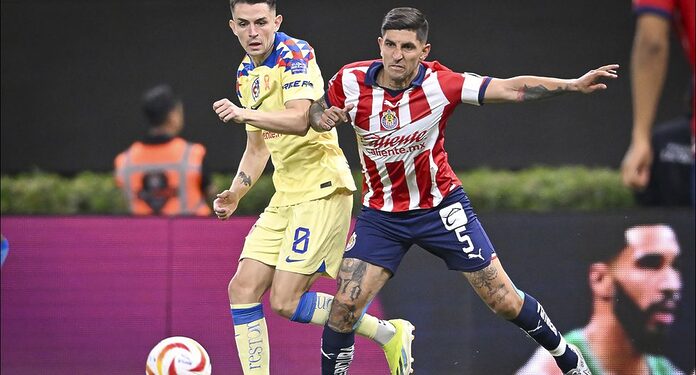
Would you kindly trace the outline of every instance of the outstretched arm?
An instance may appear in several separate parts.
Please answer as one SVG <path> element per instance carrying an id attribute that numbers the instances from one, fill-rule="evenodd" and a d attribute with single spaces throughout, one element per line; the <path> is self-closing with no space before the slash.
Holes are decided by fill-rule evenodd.
<path id="1" fill-rule="evenodd" d="M 217 101 L 213 103 L 213 108 L 221 120 L 226 123 L 230 121 L 243 124 L 246 123 L 265 130 L 277 133 L 285 134 L 298 135 L 302 136 L 306 134 L 309 128 L 307 113 L 310 105 L 312 101 L 308 99 L 299 99 L 287 101 L 283 110 L 271 112 L 242 108 L 237 106 L 229 100 L 225 98 Z"/>
<path id="2" fill-rule="evenodd" d="M 507 79 L 499 79 L 493 78 L 487 88 L 484 97 L 484 103 L 520 102 L 544 99 L 556 96 L 570 92 L 578 92 L 588 94 L 599 90 L 603 90 L 607 88 L 606 84 L 599 82 L 602 79 L 618 77 L 616 71 L 620 65 L 612 64 L 595 69 L 576 79 L 562 79 L 549 77 L 527 76 L 519 76 Z"/>

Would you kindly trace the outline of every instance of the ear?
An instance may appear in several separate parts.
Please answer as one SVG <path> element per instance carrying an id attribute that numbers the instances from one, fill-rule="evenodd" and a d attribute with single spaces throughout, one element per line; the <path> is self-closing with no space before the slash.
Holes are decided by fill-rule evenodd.
<path id="1" fill-rule="evenodd" d="M 419 58 L 422 61 L 426 59 L 431 49 L 431 46 L 428 42 L 423 48 L 421 55 Z"/>
<path id="2" fill-rule="evenodd" d="M 598 262 L 600 263 L 594 263 L 590 266 L 589 275 L 589 284 L 594 297 L 606 301 L 613 299 L 614 293 L 614 286 L 610 272 L 610 267 L 605 263 Z"/>
<path id="3" fill-rule="evenodd" d="M 283 16 L 281 15 L 277 15 L 274 20 L 275 28 L 276 33 L 280 28 L 281 24 L 283 20 Z"/>
<path id="4" fill-rule="evenodd" d="M 235 36 L 238 36 L 238 34 L 236 30 L 236 24 L 233 19 L 230 19 L 229 22 L 229 26 Z"/>

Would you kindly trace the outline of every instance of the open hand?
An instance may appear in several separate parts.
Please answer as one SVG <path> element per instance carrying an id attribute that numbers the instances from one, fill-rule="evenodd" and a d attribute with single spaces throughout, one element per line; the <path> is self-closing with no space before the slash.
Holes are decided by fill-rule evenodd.
<path id="1" fill-rule="evenodd" d="M 598 82 L 602 79 L 614 79 L 618 77 L 617 72 L 619 65 L 617 64 L 613 64 L 609 65 L 606 65 L 590 71 L 574 81 L 574 85 L 578 91 L 587 94 L 599 90 L 603 90 L 607 88 L 607 84 Z"/>

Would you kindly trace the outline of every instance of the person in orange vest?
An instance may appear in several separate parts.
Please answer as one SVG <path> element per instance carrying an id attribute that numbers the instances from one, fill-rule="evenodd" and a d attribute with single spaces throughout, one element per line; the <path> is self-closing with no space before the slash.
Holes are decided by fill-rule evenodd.
<path id="1" fill-rule="evenodd" d="M 134 142 L 130 147 L 115 158 L 115 177 L 117 185 L 123 190 L 128 202 L 130 212 L 135 215 L 191 215 L 206 216 L 212 213 L 206 201 L 215 193 L 205 161 L 206 150 L 203 145 L 189 142 L 178 136 L 184 125 L 183 104 L 168 85 L 160 85 L 146 91 L 143 97 L 143 112 L 150 126 L 146 136 L 141 140 Z"/>

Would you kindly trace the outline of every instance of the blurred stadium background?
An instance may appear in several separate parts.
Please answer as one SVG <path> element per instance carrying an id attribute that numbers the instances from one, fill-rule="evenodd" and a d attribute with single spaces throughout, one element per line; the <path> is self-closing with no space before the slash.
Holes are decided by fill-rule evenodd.
<path id="1" fill-rule="evenodd" d="M 1 0 L 1 171 L 4 177 L 39 170 L 69 177 L 85 171 L 110 173 L 114 156 L 145 131 L 139 100 L 143 89 L 162 82 L 170 83 L 184 99 L 187 126 L 182 136 L 207 145 L 211 169 L 220 174 L 235 170 L 246 141 L 241 127 L 221 124 L 210 107 L 215 99 L 234 96 L 235 72 L 243 51 L 228 27 L 229 12 L 226 0 Z M 227 280 L 234 270 L 239 247 L 254 217 L 240 217 L 230 224 L 209 219 L 136 219 L 119 216 L 23 216 L 3 214 L 1 231 L 10 240 L 10 254 L 2 270 L 2 309 L 1 372 L 9 374 L 121 374 L 142 372 L 149 348 L 168 335 L 189 335 L 203 344 L 211 355 L 215 374 L 238 374 L 225 292 Z M 629 59 L 634 23 L 630 1 L 571 0 L 565 1 L 426 2 L 364 1 L 341 2 L 292 0 L 279 2 L 279 12 L 286 16 L 281 30 L 309 41 L 313 45 L 326 80 L 346 62 L 379 57 L 376 42 L 382 15 L 394 6 L 412 5 L 424 10 L 430 22 L 431 57 L 456 70 L 500 77 L 529 74 L 575 77 L 598 65 L 621 63 L 620 78 L 605 92 L 588 97 L 571 96 L 519 106 L 459 107 L 449 122 L 447 145 L 451 163 L 459 172 L 483 166 L 501 170 L 517 170 L 539 165 L 558 167 L 570 165 L 617 169 L 628 144 L 631 121 Z M 694 369 L 694 218 L 692 209 L 612 209 L 580 213 L 550 208 L 544 213 L 487 211 L 481 217 L 511 276 L 523 288 L 535 292 L 562 331 L 585 324 L 589 313 L 586 271 L 591 254 L 603 251 L 603 238 L 622 230 L 626 221 L 665 222 L 675 227 L 683 249 L 684 302 L 668 355 L 685 370 Z M 477 300 L 460 275 L 446 271 L 439 261 L 414 248 L 375 307 L 377 315 L 409 317 L 417 326 L 414 350 L 419 374 L 510 374 L 524 362 L 536 347 L 512 326 L 498 320 Z M 320 328 L 291 325 L 278 319 L 270 323 L 275 374 L 298 374 L 317 369 Z M 681 115 L 689 71 L 679 49 L 674 47 L 657 121 Z M 380 351 L 366 341 L 356 365 L 355 374 L 383 373 Z M 339 129 L 340 141 L 351 165 L 358 166 L 354 135 L 349 129 Z M 577 287 L 572 295 L 562 295 L 548 280 Z M 319 287 L 331 291 L 332 282 L 327 281 Z M 3 190 L 3 207 L 11 200 Z"/>

